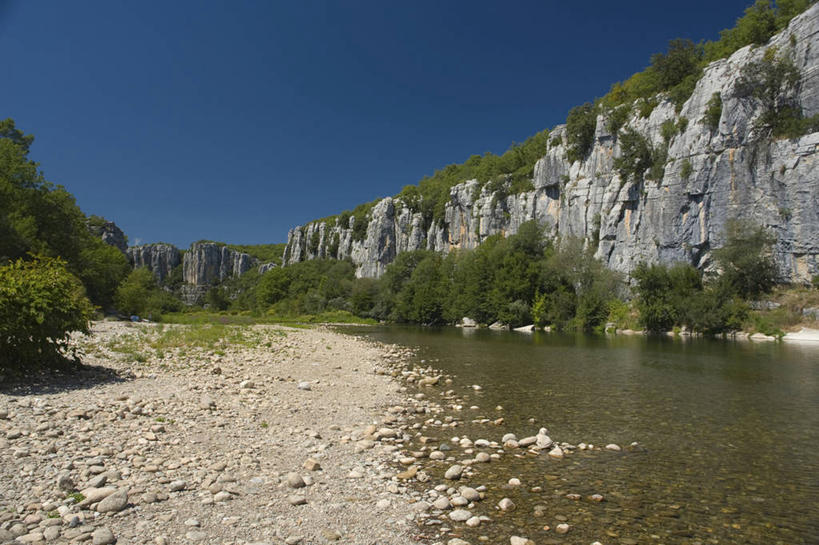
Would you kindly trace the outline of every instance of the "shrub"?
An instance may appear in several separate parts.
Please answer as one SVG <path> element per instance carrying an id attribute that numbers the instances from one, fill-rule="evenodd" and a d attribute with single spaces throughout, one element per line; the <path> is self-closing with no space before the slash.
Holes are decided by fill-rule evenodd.
<path id="1" fill-rule="evenodd" d="M 662 123 L 661 128 L 661 135 L 666 144 L 669 144 L 671 140 L 678 132 L 677 123 L 672 119 L 668 119 Z"/>
<path id="2" fill-rule="evenodd" d="M 596 128 L 596 108 L 590 103 L 586 103 L 581 106 L 578 106 L 571 109 L 566 120 L 567 142 L 568 148 L 567 156 L 570 162 L 584 159 L 592 149 L 594 141 L 594 136 Z"/>
<path id="3" fill-rule="evenodd" d="M 696 293 L 688 300 L 689 312 L 689 323 L 693 331 L 709 335 L 741 330 L 748 316 L 748 308 L 746 304 L 717 285 Z"/>
<path id="4" fill-rule="evenodd" d="M 621 151 L 621 155 L 614 159 L 614 168 L 619 172 L 622 182 L 627 182 L 630 180 L 641 180 L 645 171 L 651 167 L 654 161 L 652 148 L 645 137 L 633 129 L 629 128 L 622 133 L 620 139 Z"/>
<path id="5" fill-rule="evenodd" d="M 768 292 L 777 283 L 778 275 L 776 265 L 770 253 L 771 247 L 775 239 L 761 227 L 744 220 L 731 220 L 726 224 L 725 233 L 726 241 L 723 247 L 713 251 L 714 256 L 722 271 L 720 282 L 726 293 L 744 298 L 752 298 Z"/>
<path id="6" fill-rule="evenodd" d="M 668 156 L 668 144 L 664 144 L 657 148 L 651 148 L 651 166 L 647 178 L 659 182 L 661 181 L 664 175 Z"/>
<path id="7" fill-rule="evenodd" d="M 506 307 L 501 310 L 498 317 L 501 322 L 513 328 L 518 327 L 532 323 L 532 314 L 529 305 L 525 302 L 521 300 L 517 300 L 507 304 Z"/>
<path id="8" fill-rule="evenodd" d="M 146 268 L 137 268 L 126 277 L 117 289 L 114 298 L 114 302 L 117 309 L 124 314 L 142 316 L 155 320 L 160 320 L 162 312 L 172 312 L 181 310 L 181 302 L 176 299 L 168 292 L 159 287 L 153 274 Z"/>
<path id="9" fill-rule="evenodd" d="M 321 237 L 321 233 L 317 225 L 316 226 L 310 238 L 309 243 L 308 249 L 311 255 L 316 255 L 318 251 Z"/>
<path id="10" fill-rule="evenodd" d="M 722 115 L 722 100 L 719 92 L 715 92 L 712 96 L 707 105 L 703 122 L 713 131 L 717 129 Z"/>
<path id="11" fill-rule="evenodd" d="M 687 264 L 677 264 L 670 267 L 663 265 L 647 265 L 641 262 L 632 274 L 636 282 L 637 307 L 640 314 L 640 321 L 649 332 L 664 332 L 672 329 L 673 326 L 691 325 L 691 312 L 690 301 L 702 291 L 703 286 L 699 271 Z"/>
<path id="12" fill-rule="evenodd" d="M 327 248 L 326 257 L 328 258 L 337 259 L 340 243 L 340 235 L 338 232 L 334 232 L 331 238 L 331 241 Z"/>
<path id="13" fill-rule="evenodd" d="M 695 76 L 699 74 L 699 66 L 702 55 L 701 47 L 686 39 L 675 39 L 670 41 L 667 53 L 654 54 L 651 58 L 651 69 L 655 72 L 659 89 L 670 89 L 682 83 L 690 76 Z"/>
<path id="14" fill-rule="evenodd" d="M 659 103 L 658 99 L 655 97 L 651 97 L 649 98 L 645 98 L 637 101 L 637 106 L 640 117 L 644 118 L 648 118 Z"/>
<path id="15" fill-rule="evenodd" d="M 11 369 L 21 369 L 63 362 L 69 354 L 73 357 L 77 355 L 68 350 L 70 334 L 75 331 L 87 333 L 93 309 L 79 280 L 68 272 L 65 261 L 56 258 L 38 257 L 31 261 L 18 260 L 0 268 L 0 360 L 0 368 Z"/>
<path id="16" fill-rule="evenodd" d="M 608 113 L 608 117 L 606 122 L 606 126 L 610 133 L 616 138 L 619 132 L 619 131 L 628 119 L 631 112 L 631 107 L 628 105 L 623 105 L 611 109 Z"/>
<path id="17" fill-rule="evenodd" d="M 689 159 L 684 159 L 681 169 L 681 176 L 683 180 L 688 180 L 693 172 L 693 168 L 691 163 Z"/>
<path id="18" fill-rule="evenodd" d="M 761 113 L 756 122 L 756 128 L 768 130 L 774 137 L 795 138 L 813 130 L 819 125 L 819 115 L 805 120 L 795 92 L 801 77 L 800 72 L 787 55 L 779 56 L 776 47 L 770 47 L 761 60 L 745 66 L 735 88 L 735 94 L 739 99 L 754 99 L 761 105 Z"/>
<path id="19" fill-rule="evenodd" d="M 753 5 L 746 9 L 744 15 L 737 20 L 735 27 L 720 32 L 720 39 L 716 42 L 705 43 L 705 58 L 707 62 L 727 57 L 742 47 L 751 44 L 763 44 L 777 31 L 776 13 L 770 0 L 757 0 Z"/>

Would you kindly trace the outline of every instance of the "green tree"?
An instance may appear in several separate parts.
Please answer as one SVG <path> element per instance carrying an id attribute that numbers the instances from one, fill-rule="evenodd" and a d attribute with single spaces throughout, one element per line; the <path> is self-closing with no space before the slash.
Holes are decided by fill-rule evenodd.
<path id="1" fill-rule="evenodd" d="M 76 356 L 69 348 L 70 334 L 75 331 L 87 333 L 93 309 L 86 297 L 81 283 L 68 271 L 63 260 L 45 257 L 36 257 L 29 261 L 19 259 L 5 266 L 0 266 L 0 369 L 20 370 L 63 362 L 67 356 Z"/>
<path id="2" fill-rule="evenodd" d="M 162 312 L 173 312 L 181 310 L 181 302 L 175 298 L 168 292 L 159 287 L 153 274 L 147 268 L 141 267 L 132 271 L 122 282 L 117 289 L 114 298 L 114 304 L 119 311 L 127 315 L 136 315 L 157 321 L 161 320 Z"/>
<path id="3" fill-rule="evenodd" d="M 22 133 L 10 118 L 0 122 L 0 262 L 21 258 L 25 259 L 31 254 L 62 258 L 70 271 L 82 281 L 92 302 L 103 307 L 110 306 L 114 290 L 127 271 L 125 258 L 121 253 L 103 248 L 100 240 L 90 234 L 88 227 L 88 219 L 77 206 L 74 197 L 63 188 L 49 183 L 45 180 L 36 163 L 27 156 L 34 137 Z"/>
<path id="4" fill-rule="evenodd" d="M 778 271 L 771 252 L 775 238 L 762 227 L 745 220 L 729 220 L 725 227 L 725 244 L 720 248 L 713 251 L 716 262 L 722 270 L 720 280 L 727 293 L 746 299 L 755 297 L 768 292 L 774 287 L 778 279 Z"/>
<path id="5" fill-rule="evenodd" d="M 570 162 L 584 159 L 592 149 L 594 142 L 594 138 L 596 127 L 596 108 L 590 103 L 586 103 L 580 106 L 577 106 L 571 109 L 567 117 L 566 124 L 566 135 L 568 146 L 568 151 L 567 155 Z"/>
<path id="6" fill-rule="evenodd" d="M 684 39 L 675 39 L 670 41 L 667 53 L 659 53 L 651 56 L 651 69 L 655 71 L 660 90 L 667 90 L 681 83 L 689 76 L 698 75 L 700 71 L 699 67 L 702 55 L 702 50 L 690 40 Z"/>
<path id="7" fill-rule="evenodd" d="M 398 295 L 398 309 L 399 317 L 403 320 L 428 325 L 440 323 L 443 317 L 443 303 L 445 294 L 442 289 L 444 280 L 441 269 L 442 260 L 439 254 L 434 253 L 423 258 L 414 269 L 408 280 L 403 286 Z"/>

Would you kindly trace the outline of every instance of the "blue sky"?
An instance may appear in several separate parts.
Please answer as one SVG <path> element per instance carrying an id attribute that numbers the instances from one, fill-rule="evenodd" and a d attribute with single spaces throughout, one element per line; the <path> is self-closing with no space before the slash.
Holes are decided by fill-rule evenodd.
<path id="1" fill-rule="evenodd" d="M 610 84 L 646 67 L 651 54 L 664 50 L 670 38 L 715 39 L 722 28 L 731 27 L 751 0 L 648 2 L 641 0 L 567 2 L 391 1 L 115 1 L 0 1 L 0 42 L 5 77 L 0 89 L 1 118 L 13 117 L 19 128 L 36 136 L 32 152 L 48 179 L 71 190 L 86 213 L 102 215 L 118 223 L 133 243 L 163 240 L 185 247 L 199 238 L 251 244 L 285 241 L 288 228 L 395 192 L 441 167 L 487 151 L 498 153 L 535 132 L 562 122 L 571 107 L 606 93 Z"/>

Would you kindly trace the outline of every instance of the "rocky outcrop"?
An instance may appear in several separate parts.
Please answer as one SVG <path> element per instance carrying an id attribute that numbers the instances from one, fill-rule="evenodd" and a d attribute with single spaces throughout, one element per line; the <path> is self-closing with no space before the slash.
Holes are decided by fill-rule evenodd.
<path id="1" fill-rule="evenodd" d="M 237 277 L 258 264 L 258 260 L 248 254 L 236 251 L 218 243 L 206 242 L 198 242 L 191 245 L 190 249 L 185 254 L 183 260 L 183 278 L 186 283 L 195 286 L 204 286 L 214 284 L 229 278 Z"/>
<path id="2" fill-rule="evenodd" d="M 724 243 L 725 224 L 732 219 L 746 219 L 765 227 L 776 239 L 774 254 L 783 278 L 804 283 L 819 270 L 819 132 L 792 139 L 774 139 L 756 128 L 764 106 L 736 92 L 743 67 L 760 60 L 772 47 L 792 60 L 801 73 L 801 83 L 789 92 L 807 117 L 819 114 L 819 4 L 792 20 L 788 27 L 763 47 L 746 47 L 708 66 L 693 93 L 677 113 L 672 102 L 664 100 L 644 119 L 635 110 L 624 126 L 644 136 L 655 150 L 667 147 L 667 158 L 660 180 L 623 179 L 614 166 L 614 159 L 622 155 L 622 139 L 606 130 L 606 119 L 599 115 L 593 148 L 583 161 L 568 162 L 565 143 L 551 148 L 535 165 L 532 191 L 511 195 L 482 191 L 476 181 L 466 181 L 452 188 L 444 216 L 425 225 L 423 217 L 397 198 L 384 198 L 370 211 L 365 237 L 354 240 L 354 217 L 347 226 L 316 221 L 290 230 L 284 257 L 285 264 L 321 257 L 351 258 L 357 267 L 357 276 L 378 277 L 398 253 L 421 248 L 444 252 L 459 248 L 473 248 L 491 234 L 514 234 L 522 223 L 535 219 L 551 238 L 572 236 L 584 239 L 610 268 L 628 273 L 640 262 L 688 262 L 706 270 L 711 264 L 711 251 Z M 717 92 L 723 104 L 718 126 L 712 129 L 705 121 L 708 103 Z M 665 141 L 663 127 L 671 122 L 682 129 Z M 564 137 L 565 126 L 553 129 L 549 138 Z"/>
<path id="3" fill-rule="evenodd" d="M 99 238 L 105 243 L 115 247 L 124 253 L 127 251 L 127 240 L 125 235 L 121 229 L 113 222 L 107 221 L 101 218 L 93 217 L 89 219 L 88 228 L 92 235 Z"/>
<path id="4" fill-rule="evenodd" d="M 181 264 L 181 253 L 178 248 L 170 244 L 162 243 L 155 243 L 127 248 L 127 255 L 133 268 L 137 268 L 144 267 L 151 271 L 159 282 L 163 282 L 171 273 L 173 269 Z"/>

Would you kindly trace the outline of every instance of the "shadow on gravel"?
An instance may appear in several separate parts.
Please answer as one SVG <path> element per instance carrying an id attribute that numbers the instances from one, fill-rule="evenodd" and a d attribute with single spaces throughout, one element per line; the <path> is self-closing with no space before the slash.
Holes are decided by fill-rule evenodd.
<path id="1" fill-rule="evenodd" d="M 36 370 L 24 375 L 20 375 L 4 378 L 0 375 L 0 394 L 15 396 L 26 396 L 52 394 L 69 391 L 87 389 L 100 385 L 125 382 L 133 379 L 131 372 L 121 372 L 114 369 L 100 366 L 90 366 L 79 364 L 72 364 L 58 368 Z"/>

